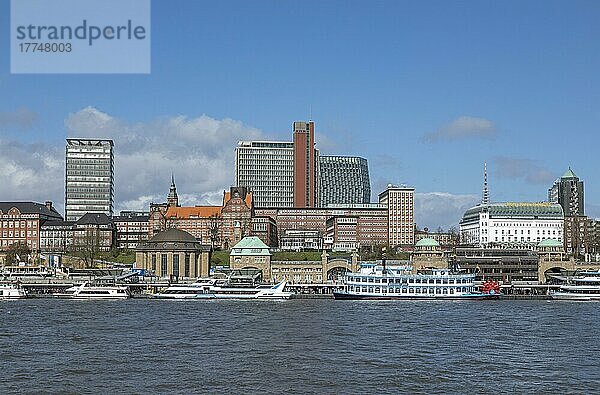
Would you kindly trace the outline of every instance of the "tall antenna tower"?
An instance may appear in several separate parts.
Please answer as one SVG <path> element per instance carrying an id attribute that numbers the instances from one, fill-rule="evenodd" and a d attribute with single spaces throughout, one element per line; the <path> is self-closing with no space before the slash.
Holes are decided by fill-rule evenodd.
<path id="1" fill-rule="evenodd" d="M 484 183 L 483 187 L 482 204 L 486 205 L 489 204 L 489 194 L 487 178 L 487 164 L 488 163 L 484 162 Z"/>

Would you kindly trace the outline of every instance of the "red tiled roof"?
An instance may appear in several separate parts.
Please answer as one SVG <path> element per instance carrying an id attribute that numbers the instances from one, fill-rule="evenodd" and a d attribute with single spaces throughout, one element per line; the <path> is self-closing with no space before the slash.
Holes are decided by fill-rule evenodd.
<path id="1" fill-rule="evenodd" d="M 195 206 L 191 207 L 169 207 L 166 214 L 166 218 L 207 218 L 212 216 L 216 216 L 220 215 L 222 207 L 218 206 Z"/>

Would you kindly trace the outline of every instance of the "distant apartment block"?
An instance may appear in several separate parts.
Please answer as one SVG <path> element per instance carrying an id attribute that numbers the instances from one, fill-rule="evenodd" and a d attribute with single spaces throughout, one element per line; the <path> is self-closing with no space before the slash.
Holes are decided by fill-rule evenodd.
<path id="1" fill-rule="evenodd" d="M 414 197 L 415 189 L 404 185 L 396 186 L 389 184 L 386 190 L 379 194 L 379 204 L 383 205 L 387 207 L 388 219 L 388 242 L 391 247 L 412 248 L 415 243 Z"/>
<path id="2" fill-rule="evenodd" d="M 360 157 L 346 156 L 319 156 L 319 206 L 326 207 L 329 205 L 348 204 L 365 204 L 370 202 L 371 191 L 369 178 L 368 163 L 366 159 Z"/>
<path id="3" fill-rule="evenodd" d="M 66 168 L 65 191 L 65 221 L 76 221 L 87 213 L 102 213 L 111 218 L 113 214 L 114 192 L 114 167 L 113 140 L 68 138 L 66 142 Z"/>
<path id="4" fill-rule="evenodd" d="M 278 241 L 277 226 L 275 220 L 272 218 L 267 216 L 263 217 L 259 216 L 254 216 L 251 220 L 251 234 L 261 239 L 267 246 L 272 247 L 277 247 L 279 243 Z"/>
<path id="5" fill-rule="evenodd" d="M 117 231 L 116 247 L 120 249 L 134 249 L 142 242 L 148 240 L 149 228 L 149 212 L 137 211 L 121 211 L 119 216 L 113 217 L 113 221 Z"/>
<path id="6" fill-rule="evenodd" d="M 235 185 L 245 187 L 252 192 L 255 207 L 293 207 L 294 203 L 294 143 L 290 142 L 260 141 L 241 141 L 235 149 Z"/>
<path id="7" fill-rule="evenodd" d="M 280 237 L 279 244 L 280 249 L 286 251 L 323 250 L 323 235 L 321 232 L 314 230 L 285 230 Z"/>
<path id="8" fill-rule="evenodd" d="M 387 235 L 388 211 L 386 207 L 378 204 L 364 204 L 362 205 L 340 205 L 335 207 L 321 208 L 257 208 L 254 213 L 258 216 L 272 218 L 276 225 L 280 243 L 282 238 L 290 239 L 290 235 L 302 235 L 304 245 L 311 244 L 303 239 L 310 238 L 318 233 L 323 240 L 323 248 L 330 249 L 334 247 L 345 250 L 368 246 L 383 245 L 387 243 Z"/>

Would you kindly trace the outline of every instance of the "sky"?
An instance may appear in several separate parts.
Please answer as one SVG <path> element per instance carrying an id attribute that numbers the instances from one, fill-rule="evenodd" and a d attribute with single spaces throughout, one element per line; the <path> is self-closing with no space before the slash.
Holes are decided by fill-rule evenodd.
<path id="1" fill-rule="evenodd" d="M 147 210 L 149 202 L 165 202 L 173 172 L 182 204 L 217 204 L 234 179 L 234 148 L 238 140 L 259 139 L 291 140 L 292 121 L 313 118 L 320 154 L 358 155 L 368 159 L 374 202 L 387 183 L 403 183 L 416 187 L 415 210 L 417 226 L 433 228 L 456 225 L 465 210 L 482 199 L 483 163 L 487 162 L 491 201 L 545 201 L 549 186 L 570 166 L 585 183 L 586 215 L 600 218 L 600 175 L 597 171 L 600 115 L 600 1 L 239 1 L 152 0 L 151 73 L 146 75 L 105 74 L 10 74 L 9 35 L 10 1 L 0 1 L 0 200 L 52 200 L 61 211 L 64 206 L 64 146 L 66 137 L 99 137 L 115 139 L 115 209 Z"/>

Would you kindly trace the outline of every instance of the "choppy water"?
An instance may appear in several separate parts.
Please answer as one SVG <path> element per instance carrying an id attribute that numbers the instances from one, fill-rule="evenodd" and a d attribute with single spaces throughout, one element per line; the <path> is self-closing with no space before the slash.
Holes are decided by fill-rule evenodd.
<path id="1" fill-rule="evenodd" d="M 382 392 L 473 393 L 508 392 L 531 393 L 588 393 L 600 391 L 600 303 L 580 303 L 548 301 L 417 301 L 374 302 L 364 301 L 296 300 L 283 302 L 130 300 L 124 301 L 25 300 L 21 301 L 0 301 L 0 392 L 27 393 L 145 393 L 168 392 L 184 393 L 217 392 L 240 393 L 378 393 Z"/>

